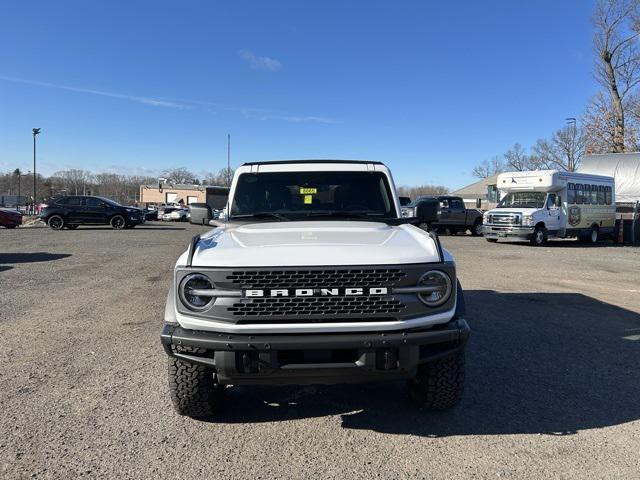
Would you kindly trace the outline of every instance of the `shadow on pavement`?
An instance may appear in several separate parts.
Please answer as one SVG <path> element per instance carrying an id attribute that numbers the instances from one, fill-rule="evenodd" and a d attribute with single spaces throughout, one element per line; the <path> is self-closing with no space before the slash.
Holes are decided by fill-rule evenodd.
<path id="1" fill-rule="evenodd" d="M 132 229 L 124 229 L 121 231 L 153 230 L 185 230 L 185 227 L 160 226 L 150 225 L 139 225 Z M 101 230 L 116 231 L 111 227 L 107 225 L 103 226 L 80 226 L 72 232 L 74 233 L 82 231 L 95 230 Z"/>
<path id="2" fill-rule="evenodd" d="M 226 409 L 213 421 L 225 423 L 268 422 L 341 414 L 343 428 L 372 430 L 385 433 L 437 437 L 459 435 L 475 435 L 536 433 L 566 436 L 582 430 L 616 425 L 640 419 L 640 315 L 577 293 L 499 293 L 481 290 L 466 292 L 468 319 L 473 332 L 467 350 L 467 376 L 465 397 L 455 409 L 445 412 L 421 411 L 408 402 L 403 382 L 377 384 L 298 387 L 233 387 L 228 390 Z"/>
<path id="3" fill-rule="evenodd" d="M 44 262 L 57 260 L 71 256 L 71 254 L 63 254 L 40 252 L 34 252 L 32 253 L 0 253 L 0 264 L 6 264 L 13 265 L 11 264 L 29 263 Z"/>

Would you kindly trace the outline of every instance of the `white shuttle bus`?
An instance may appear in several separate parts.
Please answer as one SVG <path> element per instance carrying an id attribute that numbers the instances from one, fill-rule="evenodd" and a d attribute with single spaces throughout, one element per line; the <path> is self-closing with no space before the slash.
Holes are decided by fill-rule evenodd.
<path id="1" fill-rule="evenodd" d="M 613 177 L 553 170 L 510 172 L 498 175 L 497 184 L 501 199 L 496 208 L 486 212 L 483 217 L 483 233 L 488 242 L 496 242 L 500 239 L 527 239 L 534 245 L 542 245 L 550 238 L 563 238 L 576 237 L 586 243 L 595 243 L 600 239 L 612 234 L 615 226 L 615 183 Z"/>

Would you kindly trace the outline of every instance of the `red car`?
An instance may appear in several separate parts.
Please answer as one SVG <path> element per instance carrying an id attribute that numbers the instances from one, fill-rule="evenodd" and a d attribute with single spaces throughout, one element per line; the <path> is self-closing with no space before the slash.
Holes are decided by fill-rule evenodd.
<path id="1" fill-rule="evenodd" d="M 7 228 L 14 228 L 22 224 L 22 214 L 16 210 L 0 208 L 0 226 L 3 226 Z"/>

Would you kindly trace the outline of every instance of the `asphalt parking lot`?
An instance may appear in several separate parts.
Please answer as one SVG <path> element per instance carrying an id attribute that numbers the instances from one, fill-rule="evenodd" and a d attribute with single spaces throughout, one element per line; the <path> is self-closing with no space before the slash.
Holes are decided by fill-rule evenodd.
<path id="1" fill-rule="evenodd" d="M 42 227 L 0 231 L 0 363 L 0 478 L 8 478 L 371 478 L 640 478 L 640 248 L 612 246 L 587 247 L 563 240 L 538 249 L 524 244 L 492 244 L 471 236 L 442 237 L 444 245 L 455 255 L 466 296 L 472 335 L 468 350 L 466 396 L 452 412 L 430 413 L 415 409 L 407 400 L 402 384 L 302 387 L 230 387 L 226 409 L 214 423 L 197 421 L 174 415 L 166 382 L 166 358 L 158 340 L 172 264 L 194 234 L 206 229 L 189 224 L 154 224 L 120 232 L 100 227 L 56 232 Z"/>

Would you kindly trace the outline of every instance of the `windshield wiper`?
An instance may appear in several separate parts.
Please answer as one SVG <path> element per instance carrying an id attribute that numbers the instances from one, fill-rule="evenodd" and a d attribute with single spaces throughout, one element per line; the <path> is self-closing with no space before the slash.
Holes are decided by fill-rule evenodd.
<path id="1" fill-rule="evenodd" d="M 372 211 L 368 212 L 364 212 L 344 211 L 339 211 L 315 212 L 310 212 L 306 217 L 327 217 L 350 218 L 369 219 L 374 216 L 382 216 L 385 214 L 378 212 Z"/>
<path id="2" fill-rule="evenodd" d="M 283 221 L 290 221 L 291 219 L 280 214 L 273 212 L 257 212 L 249 214 L 233 215 L 229 218 L 232 220 L 234 219 L 249 218 L 274 218 Z"/>

